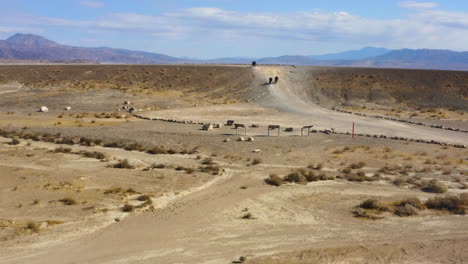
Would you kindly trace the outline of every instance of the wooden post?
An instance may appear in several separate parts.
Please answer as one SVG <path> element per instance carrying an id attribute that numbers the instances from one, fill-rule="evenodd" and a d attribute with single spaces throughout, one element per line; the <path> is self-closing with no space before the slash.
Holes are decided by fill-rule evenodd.
<path id="1" fill-rule="evenodd" d="M 352 138 L 356 137 L 355 136 L 355 124 L 353 121 L 352 128 Z"/>

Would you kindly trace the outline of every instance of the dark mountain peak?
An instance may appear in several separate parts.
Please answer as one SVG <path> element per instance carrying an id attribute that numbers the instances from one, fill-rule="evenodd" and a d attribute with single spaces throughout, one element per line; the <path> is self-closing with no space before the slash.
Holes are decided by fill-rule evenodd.
<path id="1" fill-rule="evenodd" d="M 6 43 L 14 47 L 30 47 L 28 48 L 48 47 L 57 46 L 58 44 L 45 38 L 44 37 L 32 34 L 24 34 L 18 33 L 7 39 L 6 38 Z"/>

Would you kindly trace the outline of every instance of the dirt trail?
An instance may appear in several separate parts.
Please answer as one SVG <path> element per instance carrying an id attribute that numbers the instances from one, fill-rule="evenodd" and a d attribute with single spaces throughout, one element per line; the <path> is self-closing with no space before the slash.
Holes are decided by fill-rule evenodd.
<path id="1" fill-rule="evenodd" d="M 370 117 L 357 116 L 338 112 L 322 107 L 311 100 L 311 83 L 307 81 L 311 72 L 306 69 L 300 68 L 272 66 L 260 66 L 253 69 L 256 83 L 252 84 L 250 90 L 257 90 L 255 100 L 249 103 L 228 105 L 220 105 L 189 108 L 182 108 L 157 111 L 150 111 L 142 114 L 151 117 L 189 121 L 222 123 L 229 119 L 248 124 L 256 123 L 262 125 L 277 124 L 284 126 L 299 128 L 308 125 L 313 125 L 317 129 L 328 129 L 333 128 L 339 132 L 350 132 L 354 121 L 356 128 L 356 133 L 403 137 L 415 139 L 432 140 L 449 143 L 464 144 L 468 141 L 468 134 L 459 132 L 443 130 Z M 270 77 L 279 76 L 279 83 L 269 85 L 264 82 Z"/>

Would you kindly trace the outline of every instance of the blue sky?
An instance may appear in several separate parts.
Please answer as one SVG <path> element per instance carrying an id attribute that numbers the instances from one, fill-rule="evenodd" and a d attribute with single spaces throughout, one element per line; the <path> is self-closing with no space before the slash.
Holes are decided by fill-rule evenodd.
<path id="1" fill-rule="evenodd" d="M 404 48 L 422 48 L 468 50 L 468 0 L 427 1 L 365 0 L 292 0 L 287 1 L 245 0 L 176 0 L 170 1 L 146 0 L 0 0 L 0 38 L 4 39 L 17 32 L 38 34 L 63 44 L 90 47 L 105 46 L 141 50 L 176 56 L 207 58 L 239 56 L 265 57 L 269 56 L 322 54 L 360 48 L 366 46 L 375 46 L 395 49 Z"/>

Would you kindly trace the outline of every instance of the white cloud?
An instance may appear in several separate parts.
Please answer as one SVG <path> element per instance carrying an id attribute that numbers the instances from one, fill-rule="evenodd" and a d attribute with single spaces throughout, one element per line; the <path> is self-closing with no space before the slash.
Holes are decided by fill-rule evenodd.
<path id="1" fill-rule="evenodd" d="M 80 1 L 79 4 L 83 6 L 94 8 L 100 8 L 104 7 L 104 3 L 95 1 Z"/>
<path id="2" fill-rule="evenodd" d="M 405 2 L 400 2 L 399 5 L 401 7 L 411 9 L 430 9 L 435 8 L 439 6 L 439 4 L 434 2 L 427 2 L 409 1 L 403 1 Z"/>
<path id="3" fill-rule="evenodd" d="M 435 9 L 413 9 L 408 16 L 398 19 L 380 19 L 363 17 L 345 12 L 324 13 L 312 11 L 308 12 L 282 13 L 254 12 L 239 12 L 206 7 L 204 8 L 191 8 L 158 15 L 145 15 L 134 13 L 114 13 L 91 20 L 71 20 L 49 17 L 11 18 L 0 17 L 0 24 L 15 23 L 21 26 L 28 26 L 32 25 L 74 28 L 81 28 L 86 30 L 109 31 L 116 31 L 128 34 L 138 34 L 150 38 L 166 40 L 181 40 L 195 42 L 216 43 L 216 41 L 224 41 L 238 43 L 249 43 L 253 40 L 266 42 L 272 40 L 276 42 L 312 43 L 325 46 L 333 45 L 364 46 L 373 45 L 394 48 L 442 48 L 464 50 L 468 41 L 468 12 L 454 12 Z M 429 3 L 425 3 L 424 7 L 430 7 Z M 423 2 L 415 2 L 422 6 Z"/>

